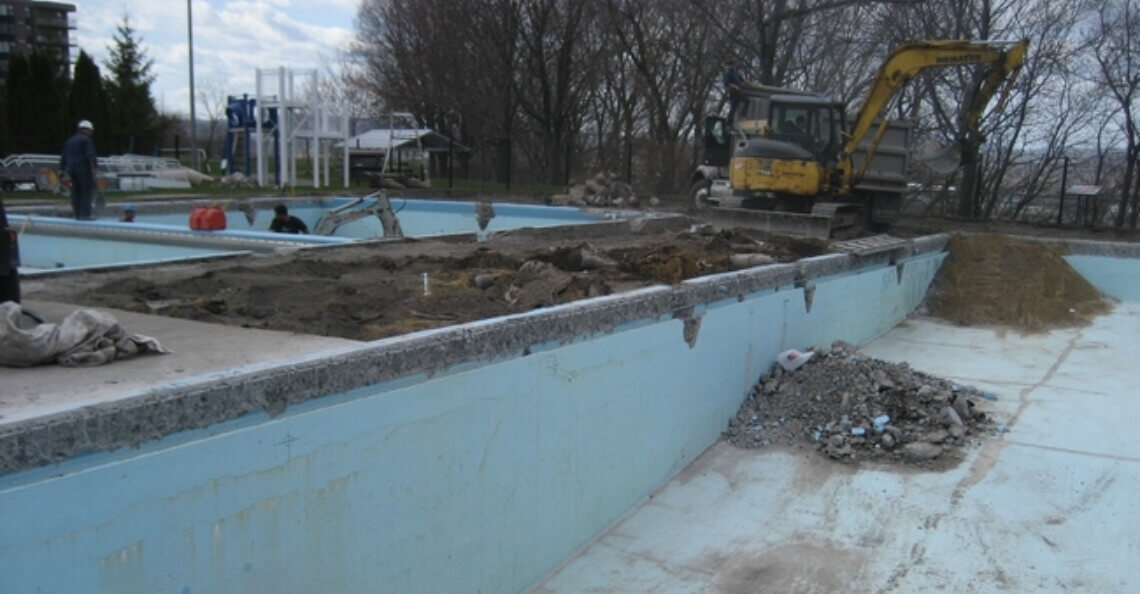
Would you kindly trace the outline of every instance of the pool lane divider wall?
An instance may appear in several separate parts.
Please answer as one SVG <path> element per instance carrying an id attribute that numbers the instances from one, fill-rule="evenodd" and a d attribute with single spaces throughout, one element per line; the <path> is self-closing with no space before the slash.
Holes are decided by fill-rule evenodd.
<path id="1" fill-rule="evenodd" d="M 305 357 L 173 382 L 116 400 L 0 426 L 0 575 L 13 591 L 142 592 L 157 588 L 175 592 L 290 591 L 511 592 L 532 584 L 714 443 L 756 379 L 783 349 L 869 340 L 897 324 L 920 303 L 944 256 L 945 236 L 929 236 L 872 256 L 830 255 L 729 273 L 379 341 Z"/>
<path id="2" fill-rule="evenodd" d="M 353 242 L 350 238 L 303 235 L 281 234 L 269 232 L 236 230 L 214 231 L 198 231 L 174 229 L 165 225 L 152 225 L 140 222 L 81 221 L 24 215 L 9 217 L 9 225 L 19 234 L 27 233 L 100 240 L 177 245 L 200 248 L 269 252 L 281 247 L 299 247 L 307 245 L 340 245 Z"/>

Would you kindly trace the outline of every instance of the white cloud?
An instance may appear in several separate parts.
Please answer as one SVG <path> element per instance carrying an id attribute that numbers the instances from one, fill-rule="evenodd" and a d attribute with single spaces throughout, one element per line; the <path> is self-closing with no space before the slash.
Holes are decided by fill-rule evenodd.
<path id="1" fill-rule="evenodd" d="M 196 88 L 204 84 L 224 86 L 225 94 L 255 93 L 255 68 L 320 68 L 322 61 L 348 45 L 353 35 L 352 26 L 360 0 L 193 0 L 194 65 Z M 159 108 L 165 111 L 185 113 L 189 111 L 189 79 L 186 4 L 183 0 L 97 0 L 77 2 L 75 41 L 79 48 L 90 54 L 103 69 L 117 27 L 126 14 L 153 65 L 152 72 L 156 77 L 151 89 Z M 203 108 L 200 101 L 196 107 L 201 114 Z"/>

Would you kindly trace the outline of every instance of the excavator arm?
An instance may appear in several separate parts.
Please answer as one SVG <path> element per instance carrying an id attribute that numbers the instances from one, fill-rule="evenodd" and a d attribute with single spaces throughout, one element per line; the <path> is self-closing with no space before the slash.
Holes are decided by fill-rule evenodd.
<path id="1" fill-rule="evenodd" d="M 999 106 L 1004 103 L 1018 71 L 1023 63 L 1028 44 L 1027 40 L 1012 42 L 935 41 L 905 44 L 895 49 L 883 64 L 875 81 L 855 120 L 850 135 L 841 153 L 841 162 L 845 164 L 843 185 L 848 188 L 863 175 L 880 141 L 885 128 L 885 122 L 881 124 L 871 144 L 870 151 L 859 172 L 854 172 L 850 162 L 851 156 L 881 116 L 897 90 L 920 72 L 927 69 L 979 64 L 990 64 L 965 113 L 965 134 L 976 139 L 981 136 L 977 128 L 981 116 L 992 97 L 1000 91 L 1002 95 Z"/>

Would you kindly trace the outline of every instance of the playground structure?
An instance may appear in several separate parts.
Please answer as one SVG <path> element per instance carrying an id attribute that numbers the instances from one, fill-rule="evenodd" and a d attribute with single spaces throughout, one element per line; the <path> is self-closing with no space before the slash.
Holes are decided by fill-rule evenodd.
<path id="1" fill-rule="evenodd" d="M 252 176 L 251 166 L 256 161 L 256 178 L 258 185 L 266 185 L 270 163 L 273 171 L 273 186 L 298 185 L 297 160 L 304 150 L 312 160 L 313 188 L 331 184 L 330 160 L 338 142 L 343 148 L 343 184 L 347 187 L 349 179 L 347 140 L 349 133 L 349 120 L 347 114 L 331 108 L 320 100 L 318 72 L 314 69 L 291 69 L 280 67 L 273 69 L 256 69 L 256 96 L 228 97 L 226 138 L 224 142 L 222 168 L 224 174 L 234 173 L 236 158 L 240 151 L 245 176 Z"/>

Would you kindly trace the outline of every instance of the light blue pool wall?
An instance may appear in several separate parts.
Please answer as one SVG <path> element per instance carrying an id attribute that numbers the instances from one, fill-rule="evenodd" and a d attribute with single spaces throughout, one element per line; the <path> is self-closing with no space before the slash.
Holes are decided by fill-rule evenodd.
<path id="1" fill-rule="evenodd" d="M 841 269 L 848 258 L 831 256 L 797 266 L 769 267 L 777 286 L 741 295 L 725 277 L 691 281 L 679 288 L 645 289 L 640 298 L 670 301 L 688 293 L 706 301 L 665 316 L 630 320 L 607 333 L 581 336 L 566 344 L 546 344 L 493 361 L 474 362 L 404 385 L 374 385 L 292 407 L 276 419 L 259 412 L 203 430 L 175 434 L 137 450 L 89 454 L 62 464 L 0 478 L 0 574 L 16 591 L 187 592 L 511 592 L 526 588 L 714 443 L 754 381 L 781 350 L 845 340 L 861 343 L 888 329 L 919 303 L 943 256 L 928 252 L 905 261 L 903 276 L 889 263 L 798 282 L 815 290 L 810 313 L 796 280 L 807 269 Z M 542 311 L 524 317 L 549 316 L 557 311 Z"/>
<path id="2" fill-rule="evenodd" d="M 1072 239 L 1060 241 L 1041 237 L 1021 237 L 1025 240 L 1044 243 L 1061 244 L 1067 253 L 1063 257 L 1068 264 L 1094 286 L 1104 294 L 1122 301 L 1140 301 L 1140 243 L 1130 243 L 1090 240 Z"/>
<path id="3" fill-rule="evenodd" d="M 845 340 L 859 344 L 890 328 L 919 304 L 944 255 L 931 250 L 900 260 L 844 269 L 850 258 L 828 256 L 798 265 L 767 267 L 771 287 L 751 290 L 746 274 L 736 273 L 641 291 L 634 299 L 675 305 L 672 312 L 618 323 L 608 332 L 583 334 L 568 342 L 548 342 L 491 360 L 475 360 L 436 373 L 365 386 L 292 406 L 274 419 L 261 411 L 201 430 L 179 432 L 139 448 L 89 454 L 60 464 L 0 477 L 0 592 L 512 592 L 528 587 L 678 471 L 716 439 L 755 380 L 781 350 Z M 597 300 L 469 326 L 473 340 L 481 329 L 528 320 L 561 324 L 560 312 L 600 306 Z M 1140 260 L 1091 255 L 1075 261 L 1081 272 L 1119 265 L 1135 279 Z M 388 339 L 368 348 L 401 348 L 401 339 Z M 804 293 L 814 293 L 809 312 Z"/>
<path id="4" fill-rule="evenodd" d="M 74 268 L 135 262 L 161 261 L 183 258 L 213 256 L 227 253 L 231 250 L 213 248 L 80 237 L 76 237 L 31 233 L 23 233 L 20 238 L 21 266 L 41 269 Z"/>

